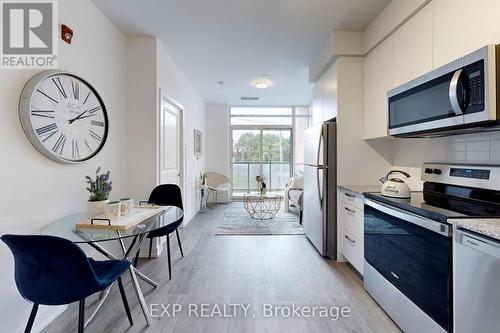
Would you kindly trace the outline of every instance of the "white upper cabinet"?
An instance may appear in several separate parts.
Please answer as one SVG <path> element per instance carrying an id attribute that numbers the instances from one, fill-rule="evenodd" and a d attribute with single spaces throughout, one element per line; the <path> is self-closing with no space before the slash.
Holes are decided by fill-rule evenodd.
<path id="1" fill-rule="evenodd" d="M 322 79 L 320 79 L 314 84 L 313 88 L 313 92 L 312 111 L 312 125 L 316 125 L 321 123 L 323 120 L 323 83 Z"/>
<path id="2" fill-rule="evenodd" d="M 435 0 L 431 2 L 433 14 L 433 47 L 434 67 L 436 68 L 476 50 L 488 44 L 496 44 L 500 43 L 500 1 L 496 0 Z"/>
<path id="3" fill-rule="evenodd" d="M 431 5 L 429 4 L 420 11 L 412 18 L 397 30 L 394 34 L 394 86 L 398 86 L 414 79 L 432 70 L 433 66 L 432 23 L 433 18 Z"/>
<path id="4" fill-rule="evenodd" d="M 322 76 L 323 102 L 323 120 L 328 120 L 337 116 L 337 77 L 336 66 L 332 65 Z"/>
<path id="5" fill-rule="evenodd" d="M 370 139 L 383 137 L 387 137 L 387 91 L 394 87 L 394 79 L 393 75 L 394 65 L 393 38 L 391 36 L 369 53 L 365 58 L 363 72 L 364 70 L 364 77 L 363 84 L 364 88 L 363 123 L 363 131 L 364 139 Z"/>

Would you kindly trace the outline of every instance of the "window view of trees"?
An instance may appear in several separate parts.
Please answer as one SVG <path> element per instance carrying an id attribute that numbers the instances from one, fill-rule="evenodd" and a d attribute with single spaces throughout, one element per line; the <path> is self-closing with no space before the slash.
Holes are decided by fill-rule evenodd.
<path id="1" fill-rule="evenodd" d="M 230 124 L 232 128 L 233 147 L 231 166 L 233 191 L 233 195 L 239 195 L 257 190 L 256 176 L 264 175 L 267 189 L 273 191 L 282 191 L 293 172 L 298 172 L 304 169 L 304 148 L 303 143 L 304 131 L 309 125 L 309 110 L 308 106 L 280 107 L 265 107 L 237 106 L 231 107 Z"/>
<path id="2" fill-rule="evenodd" d="M 290 162 L 291 155 L 290 150 L 290 138 L 289 131 L 281 131 L 276 131 L 264 131 L 262 138 L 262 147 L 263 161 Z M 260 131 L 244 131 L 235 141 L 233 147 L 233 161 L 240 162 L 260 162 Z"/>
<path id="3" fill-rule="evenodd" d="M 233 130 L 233 187 L 235 190 L 250 191 L 256 187 L 255 176 L 264 174 L 266 184 L 270 190 L 282 190 L 291 174 L 291 130 L 261 130 L 242 130 Z M 262 146 L 262 164 L 260 156 Z"/>

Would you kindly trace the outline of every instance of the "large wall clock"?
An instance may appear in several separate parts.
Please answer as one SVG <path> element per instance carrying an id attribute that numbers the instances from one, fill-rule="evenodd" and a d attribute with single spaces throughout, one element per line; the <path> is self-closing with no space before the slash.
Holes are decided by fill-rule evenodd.
<path id="1" fill-rule="evenodd" d="M 85 161 L 98 154 L 106 142 L 108 130 L 108 119 L 104 103 L 95 89 L 85 80 L 72 73 L 52 70 L 39 73 L 30 79 L 25 86 L 21 94 L 19 106 L 19 113 L 22 126 L 29 140 L 38 151 L 49 158 L 62 163 L 77 163 Z"/>

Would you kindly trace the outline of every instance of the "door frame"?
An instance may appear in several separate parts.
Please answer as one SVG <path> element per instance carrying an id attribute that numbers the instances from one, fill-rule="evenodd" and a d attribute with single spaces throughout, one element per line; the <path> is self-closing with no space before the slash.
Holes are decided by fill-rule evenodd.
<path id="1" fill-rule="evenodd" d="M 161 176 L 161 132 L 161 128 L 162 106 L 167 103 L 174 108 L 179 112 L 179 136 L 178 140 L 179 162 L 179 169 L 180 174 L 179 179 L 179 186 L 181 190 L 183 202 L 185 202 L 185 190 L 184 192 L 185 184 L 184 185 L 185 179 L 184 142 L 184 112 L 185 108 L 179 103 L 168 95 L 164 90 L 160 88 L 159 91 L 159 104 L 157 118 L 157 132 L 157 163 L 156 182 L 158 186 L 160 184 Z"/>
<path id="2" fill-rule="evenodd" d="M 289 130 L 291 135 L 290 140 L 290 166 L 291 176 L 293 175 L 294 159 L 294 127 L 290 125 L 231 125 L 230 128 L 230 138 L 229 142 L 230 148 L 230 154 L 229 167 L 230 173 L 229 177 L 230 181 L 232 187 L 233 173 L 233 130 L 256 130 L 260 132 L 260 162 L 260 169 L 261 175 L 263 172 L 262 166 L 263 162 L 263 157 L 262 138 L 264 130 Z M 231 188 L 231 200 L 239 198 L 233 195 L 235 188 Z"/>

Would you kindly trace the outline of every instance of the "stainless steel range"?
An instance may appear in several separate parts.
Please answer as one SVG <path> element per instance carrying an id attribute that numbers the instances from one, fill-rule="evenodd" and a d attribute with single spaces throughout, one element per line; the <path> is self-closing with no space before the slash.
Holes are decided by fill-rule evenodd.
<path id="1" fill-rule="evenodd" d="M 427 163 L 422 167 L 423 192 L 413 192 L 410 199 L 397 199 L 384 197 L 379 194 L 365 193 L 364 244 L 365 248 L 364 287 L 400 327 L 405 332 L 453 332 L 452 225 L 448 223 L 448 219 L 468 217 L 487 217 L 500 216 L 500 166 L 435 164 Z"/>

